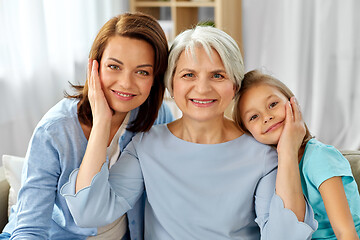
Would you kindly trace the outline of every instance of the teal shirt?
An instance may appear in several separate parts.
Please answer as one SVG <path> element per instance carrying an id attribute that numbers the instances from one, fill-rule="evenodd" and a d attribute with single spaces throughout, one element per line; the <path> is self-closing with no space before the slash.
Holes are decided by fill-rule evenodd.
<path id="1" fill-rule="evenodd" d="M 336 237 L 329 221 L 322 198 L 319 191 L 319 186 L 325 181 L 336 176 L 341 176 L 347 198 L 358 235 L 360 236 L 360 198 L 357 185 L 351 171 L 351 167 L 348 161 L 337 149 L 332 146 L 326 145 L 320 142 L 315 139 L 311 139 L 306 146 L 304 154 L 299 165 L 301 177 L 303 192 L 313 209 L 315 216 L 315 218 L 318 222 L 318 229 L 313 235 L 313 239 L 336 239 Z"/>

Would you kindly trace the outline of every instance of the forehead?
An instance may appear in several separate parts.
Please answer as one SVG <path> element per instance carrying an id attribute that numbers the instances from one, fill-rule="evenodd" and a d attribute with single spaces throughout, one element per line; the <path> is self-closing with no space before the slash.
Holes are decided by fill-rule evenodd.
<path id="1" fill-rule="evenodd" d="M 121 36 L 117 35 L 110 38 L 109 38 L 104 50 L 103 55 L 123 54 L 126 56 L 136 56 L 141 57 L 154 56 L 154 52 L 153 47 L 149 43 L 144 40 L 133 38 Z"/>
<path id="2" fill-rule="evenodd" d="M 219 65 L 223 66 L 223 63 L 221 58 L 219 54 L 216 50 L 212 48 L 206 49 L 203 46 L 199 45 L 201 46 L 196 46 L 193 48 L 188 48 L 182 51 L 179 57 L 177 65 L 189 65 L 196 66 L 204 64 L 204 63 L 207 64 L 211 63 L 213 65 Z"/>

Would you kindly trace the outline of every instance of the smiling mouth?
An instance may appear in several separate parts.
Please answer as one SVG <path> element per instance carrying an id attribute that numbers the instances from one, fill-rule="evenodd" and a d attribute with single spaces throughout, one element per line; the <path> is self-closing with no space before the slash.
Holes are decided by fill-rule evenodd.
<path id="1" fill-rule="evenodd" d="M 283 121 L 282 121 L 280 122 L 279 122 L 269 127 L 264 133 L 265 134 L 271 131 L 276 129 L 282 125 Z"/>
<path id="2" fill-rule="evenodd" d="M 192 102 L 200 104 L 207 104 L 217 101 L 215 100 L 199 100 L 191 99 Z"/>
<path id="3" fill-rule="evenodd" d="M 126 98 L 131 97 L 136 96 L 136 95 L 125 93 L 123 93 L 112 90 L 113 92 L 119 96 L 124 97 L 128 97 Z"/>

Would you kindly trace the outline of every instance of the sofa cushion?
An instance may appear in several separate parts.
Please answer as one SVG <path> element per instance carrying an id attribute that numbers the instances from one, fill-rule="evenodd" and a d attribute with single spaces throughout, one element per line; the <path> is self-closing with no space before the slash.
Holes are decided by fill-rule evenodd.
<path id="1" fill-rule="evenodd" d="M 0 233 L 6 224 L 8 220 L 8 218 L 7 214 L 5 214 L 8 210 L 7 205 L 8 207 L 8 197 L 9 185 L 6 179 L 5 180 L 4 166 L 0 167 Z"/>
<path id="2" fill-rule="evenodd" d="M 358 186 L 359 191 L 360 193 L 360 151 L 341 151 L 341 152 L 350 163 L 353 175 Z"/>
<path id="3" fill-rule="evenodd" d="M 3 155 L 2 159 L 4 168 L 5 176 L 5 177 L 9 184 L 10 185 L 8 203 L 8 215 L 9 215 L 11 207 L 17 202 L 17 196 L 21 186 L 21 175 L 24 162 L 24 158 L 8 155 Z"/>

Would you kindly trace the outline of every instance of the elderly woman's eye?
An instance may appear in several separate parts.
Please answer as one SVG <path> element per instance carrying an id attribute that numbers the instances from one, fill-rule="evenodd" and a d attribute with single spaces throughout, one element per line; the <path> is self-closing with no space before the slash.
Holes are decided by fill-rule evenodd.
<path id="1" fill-rule="evenodd" d="M 183 75 L 183 77 L 188 78 L 194 77 L 194 74 L 192 73 L 187 73 Z"/>
<path id="2" fill-rule="evenodd" d="M 221 79 L 225 77 L 221 74 L 217 73 L 213 75 L 213 78 L 217 79 Z"/>

